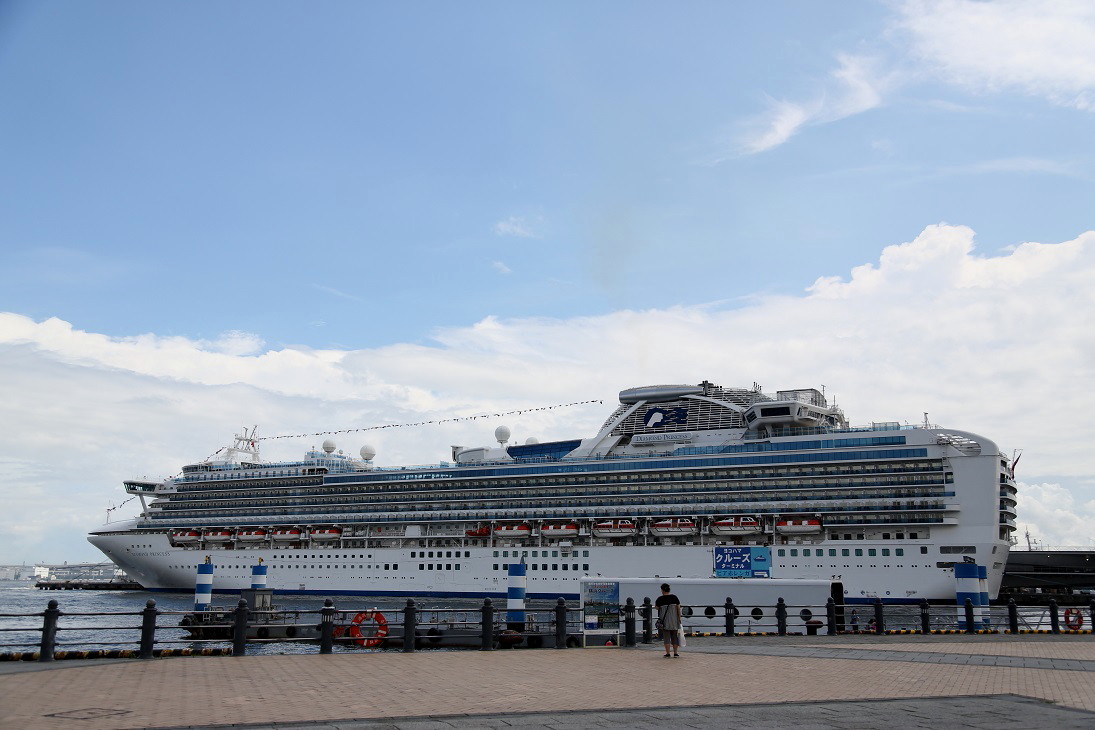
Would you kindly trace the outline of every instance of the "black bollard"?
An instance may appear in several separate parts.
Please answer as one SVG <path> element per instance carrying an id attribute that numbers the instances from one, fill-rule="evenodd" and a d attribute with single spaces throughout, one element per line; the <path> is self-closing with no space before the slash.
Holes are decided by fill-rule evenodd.
<path id="1" fill-rule="evenodd" d="M 1049 604 L 1051 628 L 1052 633 L 1056 634 L 1060 633 L 1059 608 L 1055 599 L 1050 599 Z"/>
<path id="2" fill-rule="evenodd" d="M 731 598 L 727 597 L 724 605 L 725 617 L 725 632 L 727 636 L 736 636 L 735 621 L 737 611 Z"/>
<path id="3" fill-rule="evenodd" d="M 1007 606 L 1008 613 L 1009 629 L 1012 634 L 1019 634 L 1018 609 L 1016 604 L 1014 598 L 1010 598 Z"/>
<path id="4" fill-rule="evenodd" d="M 1089 599 L 1089 612 L 1092 628 L 1095 629 L 1095 599 Z"/>
<path id="5" fill-rule="evenodd" d="M 403 646 L 402 651 L 405 653 L 413 653 L 415 650 L 417 623 L 416 607 L 413 599 L 408 599 L 405 607 L 403 610 Z"/>
<path id="6" fill-rule="evenodd" d="M 486 598 L 481 609 L 481 651 L 492 651 L 494 640 L 494 608 L 490 598 Z"/>
<path id="7" fill-rule="evenodd" d="M 646 644 L 654 643 L 652 635 L 653 629 L 653 622 L 652 618 L 653 612 L 653 607 L 649 597 L 644 597 L 641 611 L 643 626 L 643 635 L 642 642 Z"/>
<path id="8" fill-rule="evenodd" d="M 832 595 L 827 599 L 826 606 L 827 630 L 829 636 L 836 636 L 837 630 L 836 605 Z"/>
<path id="9" fill-rule="evenodd" d="M 248 607 L 245 600 L 240 599 L 234 611 L 234 620 L 232 638 L 233 643 L 232 656 L 244 656 L 246 653 L 246 634 L 248 622 Z"/>
<path id="10" fill-rule="evenodd" d="M 776 610 L 777 628 L 778 635 L 785 636 L 787 628 L 787 608 L 783 597 L 779 597 L 777 600 Z"/>
<path id="11" fill-rule="evenodd" d="M 560 597 L 555 608 L 555 649 L 565 649 L 567 637 L 567 607 L 564 599 Z"/>
<path id="12" fill-rule="evenodd" d="M 629 647 L 636 647 L 636 607 L 634 599 L 630 597 L 626 599 L 624 610 L 625 631 L 624 642 L 624 646 Z"/>
<path id="13" fill-rule="evenodd" d="M 927 599 L 922 599 L 920 603 L 920 614 L 921 634 L 929 634 L 931 630 L 931 625 L 930 606 Z"/>
<path id="14" fill-rule="evenodd" d="M 329 654 L 333 653 L 333 644 L 334 622 L 335 610 L 332 599 L 329 598 L 325 600 L 324 605 L 321 611 L 320 634 L 320 654 Z"/>
<path id="15" fill-rule="evenodd" d="M 139 658 L 144 659 L 148 659 L 152 658 L 155 641 L 156 621 L 160 612 L 156 607 L 156 603 L 154 599 L 149 599 L 146 604 L 145 608 L 142 612 L 142 627 L 139 648 Z"/>
<path id="16" fill-rule="evenodd" d="M 966 598 L 964 603 L 965 629 L 965 633 L 975 633 L 974 614 L 974 609 L 970 598 Z"/>
<path id="17" fill-rule="evenodd" d="M 874 632 L 879 635 L 884 633 L 884 617 L 883 606 L 881 598 L 876 597 L 874 601 L 874 615 L 875 625 Z"/>
<path id="18" fill-rule="evenodd" d="M 54 652 L 56 639 L 57 623 L 59 616 L 63 614 L 58 608 L 58 602 L 55 600 L 50 600 L 43 614 L 43 623 L 39 661 L 42 662 L 54 661 Z"/>

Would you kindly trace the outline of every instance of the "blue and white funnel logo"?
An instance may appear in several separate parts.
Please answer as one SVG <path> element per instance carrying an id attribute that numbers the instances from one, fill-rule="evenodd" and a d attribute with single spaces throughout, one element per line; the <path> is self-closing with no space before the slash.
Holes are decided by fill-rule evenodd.
<path id="1" fill-rule="evenodd" d="M 653 428 L 677 424 L 685 424 L 687 420 L 687 408 L 683 407 L 675 407 L 673 408 L 650 408 L 643 417 L 643 423 L 646 428 Z"/>

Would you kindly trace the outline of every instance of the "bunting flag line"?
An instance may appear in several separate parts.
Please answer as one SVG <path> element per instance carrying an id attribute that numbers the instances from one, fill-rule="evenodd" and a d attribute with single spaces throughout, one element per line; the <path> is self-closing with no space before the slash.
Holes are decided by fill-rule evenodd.
<path id="1" fill-rule="evenodd" d="M 603 400 L 587 400 L 575 402 L 514 410 L 498 413 L 477 415 L 416 422 L 393 424 L 296 434 L 257 437 L 256 441 L 269 441 L 283 439 L 293 439 L 317 436 L 324 436 L 372 431 L 395 428 L 411 427 L 470 421 L 486 418 L 495 418 L 535 412 L 545 411 L 591 404 L 603 404 Z"/>

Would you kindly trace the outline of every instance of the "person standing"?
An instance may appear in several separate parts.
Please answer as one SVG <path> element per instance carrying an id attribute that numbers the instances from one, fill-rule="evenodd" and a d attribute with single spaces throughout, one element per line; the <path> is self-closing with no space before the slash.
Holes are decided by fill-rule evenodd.
<path id="1" fill-rule="evenodd" d="M 665 657 L 679 657 L 680 633 L 682 627 L 681 610 L 681 605 L 678 597 L 671 593 L 671 588 L 668 583 L 664 583 L 660 586 L 662 594 L 654 601 L 658 612 L 658 625 L 661 631 L 665 652 Z"/>

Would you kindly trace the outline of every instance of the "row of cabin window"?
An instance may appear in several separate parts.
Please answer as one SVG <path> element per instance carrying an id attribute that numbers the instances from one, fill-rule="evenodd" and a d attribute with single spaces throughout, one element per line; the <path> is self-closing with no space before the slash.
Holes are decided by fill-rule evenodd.
<path id="1" fill-rule="evenodd" d="M 435 551 L 412 551 L 410 557 L 413 558 L 435 558 Z M 455 551 L 455 556 L 453 551 L 444 551 L 444 556 L 440 550 L 436 552 L 438 558 L 444 557 L 448 558 L 457 557 L 457 558 L 461 557 L 461 551 Z M 463 557 L 468 558 L 470 557 L 470 551 L 463 551 Z"/>
<path id="2" fill-rule="evenodd" d="M 777 557 L 785 557 L 788 553 L 788 549 L 777 549 Z M 813 554 L 820 557 L 825 555 L 825 549 L 813 549 Z M 904 556 L 904 548 L 894 548 L 894 556 Z M 864 556 L 864 549 L 858 548 L 853 550 L 855 556 Z M 797 557 L 799 554 L 799 549 L 790 549 L 788 554 L 792 557 Z M 878 553 L 874 547 L 867 550 L 867 556 L 876 556 Z M 881 548 L 881 556 L 890 556 L 891 553 L 889 548 Z M 803 556 L 807 557 L 811 557 L 811 549 L 805 548 L 801 550 Z M 840 549 L 841 556 L 850 556 L 852 550 L 848 549 Z M 831 558 L 837 556 L 837 549 L 828 549 L 828 554 Z M 928 548 L 922 547 L 921 552 L 926 553 Z"/>
<path id="3" fill-rule="evenodd" d="M 530 557 L 530 552 L 532 557 L 541 557 L 538 553 L 542 553 L 543 557 L 549 557 L 549 552 L 551 553 L 550 557 L 559 557 L 559 550 L 544 550 L 540 551 L 534 550 L 512 550 L 513 557 Z M 500 552 L 502 557 L 510 557 L 510 550 L 504 550 Z M 589 550 L 582 550 L 582 557 L 589 557 Z M 499 550 L 493 550 L 493 557 L 499 557 Z M 578 551 L 574 551 L 576 556 Z"/>
<path id="4" fill-rule="evenodd" d="M 532 563 L 528 565 L 529 569 L 533 571 L 542 570 L 546 571 L 549 570 L 549 564 L 540 564 Z M 579 564 L 573 564 L 561 564 L 561 570 L 564 571 L 572 570 L 579 571 Z M 493 570 L 508 570 L 509 564 L 504 562 L 499 568 L 499 564 L 493 564 Z M 550 564 L 550 570 L 556 571 L 560 570 L 560 564 Z M 589 564 L 582 564 L 581 568 L 584 572 L 589 570 Z"/>

